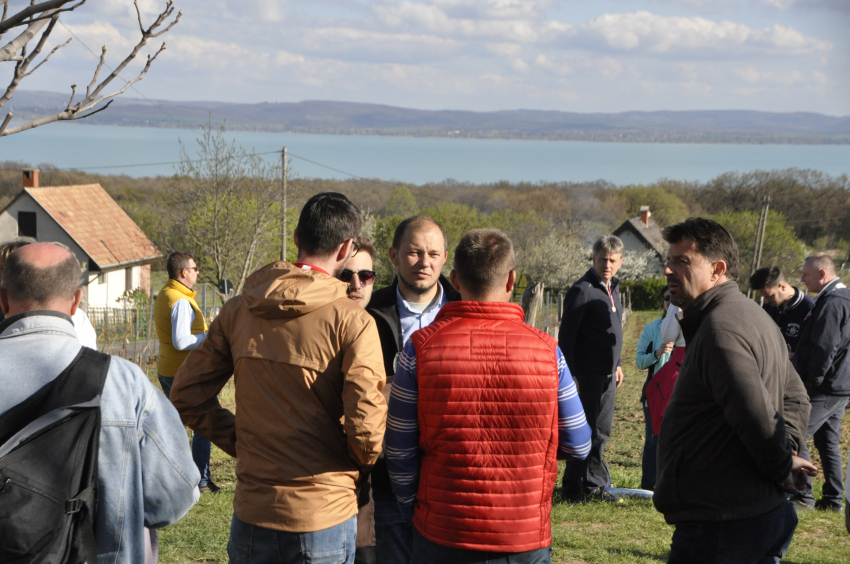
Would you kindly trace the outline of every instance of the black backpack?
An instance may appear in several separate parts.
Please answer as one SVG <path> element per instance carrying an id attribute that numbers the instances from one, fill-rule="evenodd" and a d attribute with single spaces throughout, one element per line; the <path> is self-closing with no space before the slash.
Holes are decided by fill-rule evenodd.
<path id="1" fill-rule="evenodd" d="M 97 558 L 94 529 L 97 511 L 97 462 L 101 422 L 100 401 L 110 362 L 110 356 L 82 347 L 74 361 L 58 376 L 24 401 L 0 416 L 0 561 L 4 564 L 96 564 Z"/>

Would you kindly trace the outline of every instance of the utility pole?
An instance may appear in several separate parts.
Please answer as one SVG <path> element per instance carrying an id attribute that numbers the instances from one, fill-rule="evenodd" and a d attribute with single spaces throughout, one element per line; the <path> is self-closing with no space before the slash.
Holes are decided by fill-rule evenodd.
<path id="1" fill-rule="evenodd" d="M 764 197 L 763 203 L 756 232 L 756 237 L 753 252 L 753 256 L 750 273 L 751 277 L 760 266 L 763 249 L 770 202 L 770 197 Z M 752 289 L 750 288 L 746 294 L 749 299 L 752 295 Z"/>
<path id="2" fill-rule="evenodd" d="M 287 247 L 287 147 L 284 146 L 282 152 L 282 185 L 281 212 L 282 216 L 281 229 L 281 255 L 280 260 L 285 261 L 286 259 Z"/>

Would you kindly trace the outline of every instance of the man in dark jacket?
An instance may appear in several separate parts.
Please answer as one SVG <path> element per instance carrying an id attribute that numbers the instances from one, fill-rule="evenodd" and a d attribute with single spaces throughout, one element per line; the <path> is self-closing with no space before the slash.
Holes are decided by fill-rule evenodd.
<path id="1" fill-rule="evenodd" d="M 843 467 L 839 442 L 843 415 L 850 396 L 850 361 L 846 358 L 850 344 L 850 292 L 836 275 L 833 260 L 823 253 L 806 258 L 801 279 L 810 292 L 818 294 L 814 307 L 804 322 L 794 359 L 795 366 L 802 378 L 809 395 L 812 409 L 805 438 L 814 437 L 814 443 L 821 457 L 824 477 L 823 497 L 815 503 L 810 480 L 798 500 L 809 506 L 841 512 L 843 485 Z M 809 460 L 809 452 L 805 444 L 801 445 L 800 455 Z"/>
<path id="2" fill-rule="evenodd" d="M 670 246 L 665 272 L 673 303 L 684 310 L 680 325 L 687 343 L 687 351 L 660 430 L 658 450 L 658 478 L 653 501 L 668 523 L 675 524 L 669 564 L 691 564 L 724 562 L 745 564 L 778 561 L 787 548 L 798 520 L 793 507 L 786 499 L 785 492 L 796 493 L 805 483 L 805 473 L 817 471 L 810 463 L 794 455 L 802 446 L 810 408 L 802 382 L 788 359 L 786 345 L 776 324 L 751 300 L 742 295 L 737 287 L 738 250 L 728 231 L 714 221 L 698 218 L 667 227 L 662 234 Z"/>
<path id="3" fill-rule="evenodd" d="M 460 300 L 460 295 L 440 273 L 447 258 L 447 241 L 442 227 L 430 217 L 419 215 L 403 220 L 396 229 L 389 255 L 397 271 L 396 279 L 390 286 L 374 292 L 366 311 L 375 319 L 380 339 L 387 378 L 384 393 L 388 400 L 396 365 L 396 359 L 413 332 L 429 325 L 436 317 L 442 306 L 449 302 Z M 412 525 L 403 519 L 393 492 L 383 452 L 371 473 L 372 490 L 375 504 L 376 564 L 407 564 L 410 560 L 413 540 Z"/>
<path id="4" fill-rule="evenodd" d="M 749 279 L 750 287 L 761 295 L 764 301 L 763 308 L 779 327 L 787 344 L 791 359 L 798 342 L 802 325 L 814 305 L 814 300 L 787 282 L 778 266 L 774 265 L 758 269 Z"/>
<path id="5" fill-rule="evenodd" d="M 609 472 L 603 458 L 604 447 L 612 431 L 616 391 L 623 379 L 620 357 L 623 343 L 622 320 L 622 309 L 616 273 L 622 264 L 624 245 L 617 236 L 609 235 L 598 239 L 593 246 L 593 265 L 584 276 L 573 285 L 565 297 L 562 319 L 558 337 L 558 344 L 578 385 L 580 398 L 589 424 L 592 430 L 592 448 L 586 460 L 568 460 L 562 483 L 562 500 L 579 503 L 589 498 L 617 502 L 622 501 L 605 489 L 611 485 Z"/>

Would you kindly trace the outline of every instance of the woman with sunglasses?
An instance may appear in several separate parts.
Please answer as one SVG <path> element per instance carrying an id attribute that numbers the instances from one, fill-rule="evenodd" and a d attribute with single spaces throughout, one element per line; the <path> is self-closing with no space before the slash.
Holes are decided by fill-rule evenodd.
<path id="1" fill-rule="evenodd" d="M 346 268 L 337 276 L 340 280 L 349 284 L 348 297 L 364 308 L 369 304 L 376 275 L 373 262 L 374 247 L 368 239 L 358 237 L 355 241 L 357 253 L 347 261 Z M 372 499 L 370 483 L 366 482 L 361 485 L 360 496 L 358 500 L 359 511 L 357 520 L 358 528 L 356 541 L 355 564 L 374 564 L 376 560 L 375 547 L 376 541 L 374 523 L 374 503 Z"/>
<path id="2" fill-rule="evenodd" d="M 645 326 L 638 342 L 637 349 L 636 363 L 639 369 L 648 369 L 648 374 L 642 390 L 640 401 L 642 405 L 645 418 L 645 442 L 642 455 L 642 470 L 641 489 L 654 490 L 656 478 L 656 458 L 657 436 L 653 433 L 646 395 L 646 388 L 656 371 L 664 365 L 670 357 L 674 347 L 674 342 L 664 342 L 661 333 L 661 327 L 670 304 L 670 292 L 666 285 L 660 292 L 663 302 L 662 316 Z"/>

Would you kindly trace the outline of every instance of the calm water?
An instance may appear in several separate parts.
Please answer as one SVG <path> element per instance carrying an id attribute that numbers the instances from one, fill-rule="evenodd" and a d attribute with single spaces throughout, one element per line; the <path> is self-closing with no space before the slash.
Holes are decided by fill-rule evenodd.
<path id="1" fill-rule="evenodd" d="M 358 176 L 388 180 L 399 180 L 418 184 L 453 179 L 466 182 L 485 183 L 500 181 L 581 181 L 606 180 L 616 184 L 647 183 L 663 178 L 704 181 L 728 171 L 746 172 L 757 169 L 811 168 L 833 175 L 850 174 L 850 145 L 742 145 L 617 143 L 383 137 L 249 132 L 233 132 L 227 134 L 244 146 L 260 152 L 280 150 L 285 145 L 293 157 L 292 168 L 299 177 L 346 178 L 346 174 L 309 163 L 306 159 Z M 122 127 L 57 123 L 0 139 L 0 161 L 25 161 L 33 164 L 50 163 L 62 168 L 79 168 L 103 173 L 136 176 L 171 175 L 175 165 L 131 166 L 149 163 L 168 163 L 179 159 L 179 138 L 193 151 L 197 132 L 190 130 Z"/>

